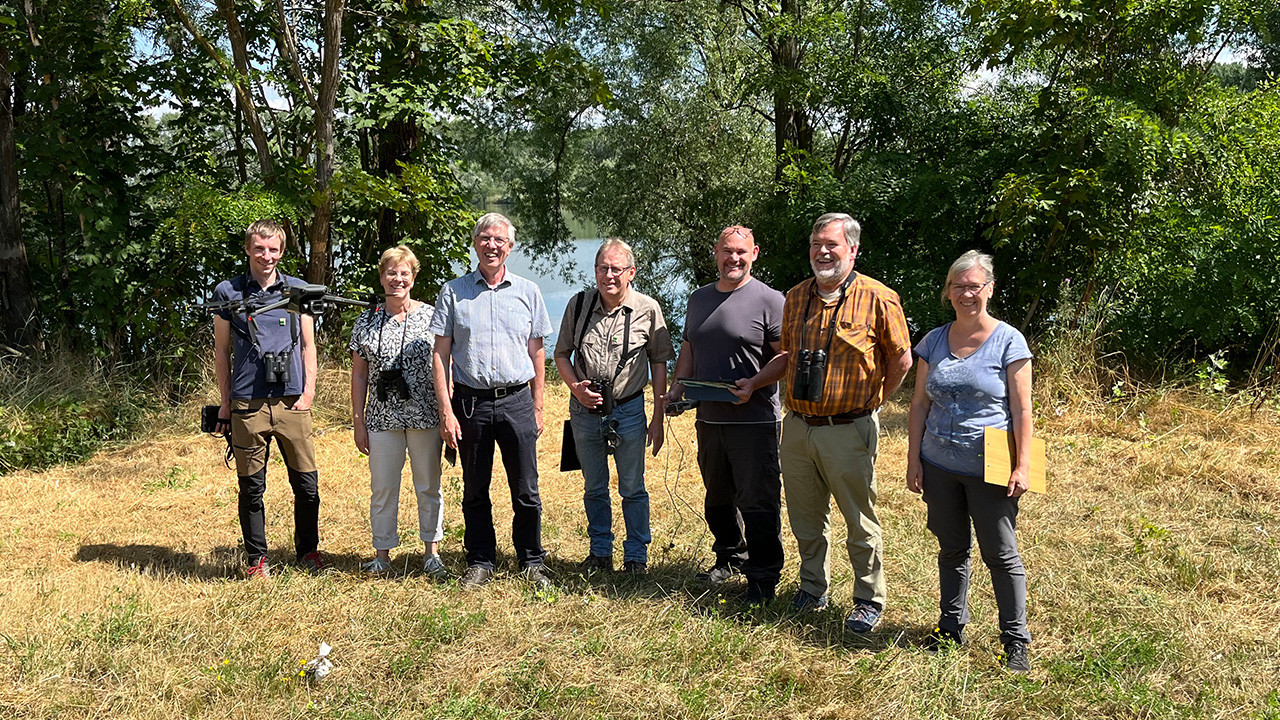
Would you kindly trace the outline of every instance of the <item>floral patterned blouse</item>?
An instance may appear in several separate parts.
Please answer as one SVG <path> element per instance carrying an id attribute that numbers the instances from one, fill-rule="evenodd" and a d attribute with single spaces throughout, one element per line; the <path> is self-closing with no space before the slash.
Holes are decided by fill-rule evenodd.
<path id="1" fill-rule="evenodd" d="M 360 355 L 368 364 L 369 379 L 365 411 L 366 429 L 371 432 L 404 429 L 429 429 L 439 426 L 439 416 L 432 375 L 433 334 L 428 330 L 433 314 L 432 305 L 419 303 L 407 315 L 403 323 L 388 315 L 381 305 L 360 315 L 355 324 L 348 349 Z M 394 386 L 388 385 L 385 402 L 379 399 L 378 384 L 383 370 L 401 368 L 410 396 L 406 401 L 397 393 Z"/>

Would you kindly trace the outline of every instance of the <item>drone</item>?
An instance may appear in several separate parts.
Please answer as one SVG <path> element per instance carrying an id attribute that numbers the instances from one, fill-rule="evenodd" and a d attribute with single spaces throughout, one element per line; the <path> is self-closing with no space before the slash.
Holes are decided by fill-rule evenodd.
<path id="1" fill-rule="evenodd" d="M 312 315 L 317 317 L 334 310 L 340 305 L 369 307 L 375 304 L 373 299 L 367 300 L 352 299 L 330 294 L 326 286 L 317 284 L 292 285 L 265 297 L 247 297 L 241 299 L 202 303 L 189 303 L 189 307 L 215 312 L 227 310 L 255 315 L 282 308 L 291 313 Z"/>

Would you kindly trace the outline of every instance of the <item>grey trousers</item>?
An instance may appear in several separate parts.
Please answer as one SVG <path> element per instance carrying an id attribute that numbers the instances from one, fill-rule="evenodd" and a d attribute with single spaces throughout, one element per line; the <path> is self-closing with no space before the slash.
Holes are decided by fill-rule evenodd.
<path id="1" fill-rule="evenodd" d="M 985 483 L 981 477 L 953 473 L 923 461 L 923 494 L 927 507 L 927 526 L 939 541 L 940 613 L 938 627 L 959 633 L 969 621 L 967 598 L 969 585 L 971 540 L 970 523 L 977 538 L 981 556 L 991 575 L 998 610 L 1001 644 L 1013 641 L 1031 642 L 1026 619 L 1026 588 L 1025 569 L 1018 550 L 1015 534 L 1018 499 L 1006 497 L 1007 487 Z"/>

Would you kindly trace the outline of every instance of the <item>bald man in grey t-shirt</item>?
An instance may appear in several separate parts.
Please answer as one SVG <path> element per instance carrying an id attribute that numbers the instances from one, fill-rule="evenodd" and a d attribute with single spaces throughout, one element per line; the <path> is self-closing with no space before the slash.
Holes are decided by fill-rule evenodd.
<path id="1" fill-rule="evenodd" d="M 719 281 L 696 290 L 688 300 L 684 338 L 676 368 L 677 379 L 667 397 L 669 403 L 685 393 L 679 378 L 736 381 L 738 403 L 701 401 L 697 410 L 698 459 L 706 492 L 703 511 L 714 539 L 715 565 L 699 577 L 717 585 L 741 572 L 747 579 L 747 603 L 761 603 L 773 599 L 784 561 L 780 532 L 781 485 L 778 448 L 780 417 L 777 382 L 786 368 L 785 354 L 780 352 L 781 326 L 784 295 L 750 276 L 750 267 L 760 252 L 750 229 L 732 225 L 721 233 L 714 247 Z"/>

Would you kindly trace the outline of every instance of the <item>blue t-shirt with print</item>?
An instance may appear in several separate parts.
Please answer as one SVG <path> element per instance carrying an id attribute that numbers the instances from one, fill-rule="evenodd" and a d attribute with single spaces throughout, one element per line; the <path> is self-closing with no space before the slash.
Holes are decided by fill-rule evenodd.
<path id="1" fill-rule="evenodd" d="M 926 430 L 921 447 L 921 458 L 934 465 L 959 474 L 978 476 L 983 474 L 983 439 L 985 426 L 1008 430 L 1011 419 L 1006 370 L 1011 363 L 1033 357 L 1024 336 L 1014 327 L 1001 320 L 985 342 L 968 357 L 958 358 L 951 353 L 948 338 L 951 322 L 933 330 L 916 345 L 915 352 L 929 367 L 925 391 L 932 402 L 926 421 Z"/>

